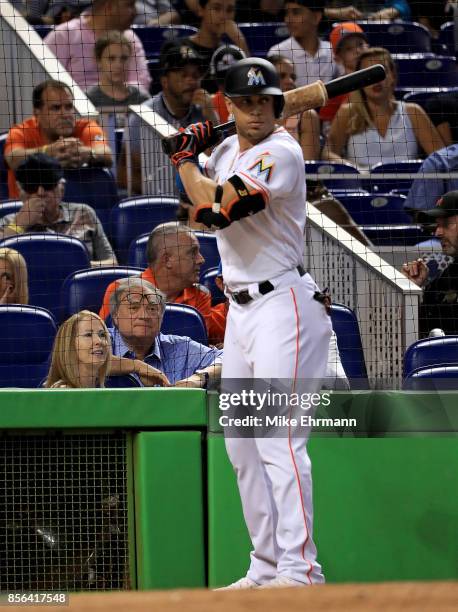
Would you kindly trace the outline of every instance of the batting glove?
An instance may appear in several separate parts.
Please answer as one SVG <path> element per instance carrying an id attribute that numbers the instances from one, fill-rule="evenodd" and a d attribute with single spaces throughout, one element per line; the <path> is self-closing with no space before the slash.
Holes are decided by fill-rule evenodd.
<path id="1" fill-rule="evenodd" d="M 208 120 L 203 123 L 192 124 L 185 129 L 182 129 L 175 135 L 162 141 L 163 150 L 169 157 L 174 166 L 178 169 L 181 164 L 187 161 L 197 163 L 197 156 L 202 152 L 219 141 L 220 136 L 214 129 L 212 123 Z"/>

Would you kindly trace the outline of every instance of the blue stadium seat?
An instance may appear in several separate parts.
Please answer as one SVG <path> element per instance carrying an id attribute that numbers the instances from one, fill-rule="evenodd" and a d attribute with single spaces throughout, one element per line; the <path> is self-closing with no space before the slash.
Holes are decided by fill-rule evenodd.
<path id="1" fill-rule="evenodd" d="M 404 21 L 400 22 L 382 21 L 360 21 L 357 22 L 364 31 L 371 47 L 383 47 L 387 49 L 392 53 L 418 53 L 431 52 L 431 37 L 429 32 L 426 27 L 418 23 Z"/>
<path id="2" fill-rule="evenodd" d="M 404 375 L 407 376 L 415 370 L 422 368 L 439 365 L 450 364 L 458 365 L 458 336 L 443 336 L 441 337 L 436 337 L 419 340 L 408 347 L 404 356 Z"/>
<path id="3" fill-rule="evenodd" d="M 398 70 L 398 87 L 403 88 L 453 87 L 458 85 L 458 68 L 454 57 L 446 56 L 440 56 L 432 54 L 397 54 L 393 56 L 396 61 Z"/>
<path id="4" fill-rule="evenodd" d="M 61 297 L 64 320 L 75 313 L 85 309 L 98 313 L 100 309 L 107 286 L 112 282 L 130 276 L 140 276 L 142 269 L 138 269 L 127 267 L 106 267 L 108 268 L 78 270 L 67 277 L 64 282 L 61 291 Z"/>
<path id="5" fill-rule="evenodd" d="M 402 389 L 407 390 L 420 392 L 427 391 L 443 391 L 445 390 L 458 391 L 458 364 L 442 364 L 444 365 L 419 368 L 410 373 L 404 380 Z"/>
<path id="6" fill-rule="evenodd" d="M 120 263 L 125 264 L 128 259 L 128 253 L 131 242 L 146 231 L 150 232 L 153 228 L 162 223 L 175 220 L 178 206 L 178 200 L 174 198 L 156 197 L 152 197 L 127 198 L 113 208 L 111 218 L 112 238 L 118 257 Z"/>
<path id="7" fill-rule="evenodd" d="M 439 97 L 444 94 L 451 93 L 458 94 L 458 87 L 443 87 L 441 88 L 428 88 L 414 91 L 410 91 L 404 94 L 403 99 L 406 102 L 415 103 L 419 105 L 423 108 L 425 108 L 426 104 L 430 99 L 434 98 Z"/>
<path id="8" fill-rule="evenodd" d="M 413 246 L 425 237 L 422 226 L 410 224 L 411 225 L 365 225 L 360 227 L 375 246 L 400 246 L 404 247 Z"/>
<path id="9" fill-rule="evenodd" d="M 423 160 L 419 159 L 394 162 L 383 162 L 376 164 L 370 169 L 371 177 L 366 184 L 371 192 L 381 192 L 386 193 L 394 190 L 398 193 L 407 194 L 411 186 L 413 179 L 396 179 L 396 173 L 417 173 L 421 165 Z M 377 178 L 376 174 L 392 174 L 394 178 Z"/>
<path id="10" fill-rule="evenodd" d="M 203 283 L 203 277 L 208 269 L 219 266 L 220 260 L 220 255 L 217 246 L 216 235 L 207 231 L 194 231 L 195 235 L 199 242 L 200 251 L 205 260 L 201 267 L 200 276 L 201 283 Z"/>
<path id="11" fill-rule="evenodd" d="M 33 28 L 43 39 L 52 31 L 53 27 L 53 26 L 49 25 L 45 25 L 38 24 L 33 26 Z"/>
<path id="12" fill-rule="evenodd" d="M 191 36 L 197 32 L 197 29 L 191 26 L 185 25 L 161 26 L 138 26 L 133 26 L 133 30 L 140 39 L 143 45 L 147 59 L 155 58 L 159 57 L 161 47 L 167 41 Z"/>
<path id="13" fill-rule="evenodd" d="M 34 305 L 43 307 L 51 311 L 57 321 L 61 321 L 63 312 L 60 303 L 60 293 L 65 278 L 75 271 L 90 267 L 89 255 L 85 246 L 79 239 L 62 235 L 43 233 L 34 233 L 10 237 L 0 242 L 0 247 L 7 247 L 15 249 L 22 254 L 27 264 L 29 281 L 29 302 Z"/>
<path id="14" fill-rule="evenodd" d="M 199 242 L 200 250 L 205 260 L 201 267 L 200 278 L 200 282 L 203 283 L 204 276 L 207 270 L 219 265 L 220 257 L 217 247 L 215 235 L 207 232 L 196 231 L 194 232 Z M 138 267 L 143 269 L 147 267 L 146 250 L 148 240 L 150 232 L 137 236 L 130 244 L 128 253 L 127 264 L 130 266 Z"/>
<path id="15" fill-rule="evenodd" d="M 242 23 L 238 24 L 241 31 L 245 37 L 252 56 L 256 56 L 265 57 L 269 49 L 274 45 L 279 43 L 289 37 L 288 29 L 284 23 L 280 22 L 272 22 L 270 23 Z"/>
<path id="16" fill-rule="evenodd" d="M 452 56 L 456 55 L 455 41 L 454 32 L 454 22 L 448 22 L 441 25 L 440 29 L 439 38 L 439 44 L 443 45 L 447 49 L 447 53 Z"/>
<path id="17" fill-rule="evenodd" d="M 322 182 L 334 193 L 344 191 L 363 191 L 363 185 L 360 176 L 361 176 L 359 171 L 356 167 L 349 163 L 342 163 L 323 161 L 307 161 L 305 164 L 305 170 L 306 176 L 309 174 L 350 174 L 355 176 L 355 178 L 335 179 L 326 179 Z"/>
<path id="18" fill-rule="evenodd" d="M 211 294 L 212 298 L 212 305 L 217 305 L 217 304 L 225 302 L 226 298 L 224 294 L 215 283 L 215 279 L 218 274 L 218 267 L 214 267 L 207 270 L 203 276 L 202 280 L 202 284 L 207 287 Z"/>
<path id="19" fill-rule="evenodd" d="M 0 203 L 0 218 L 10 214 L 18 212 L 22 206 L 22 200 L 6 200 L 1 202 Z"/>
<path id="20" fill-rule="evenodd" d="M 343 367 L 348 378 L 352 389 L 364 389 L 368 388 L 367 373 L 358 322 L 355 313 L 349 308 L 341 304 L 331 304 L 331 315 L 332 325 L 337 337 L 337 343 Z"/>
<path id="21" fill-rule="evenodd" d="M 378 194 L 339 194 L 339 200 L 345 207 L 357 224 L 361 225 L 390 224 L 412 224 L 412 218 L 404 209 L 404 204 L 406 197 L 401 195 L 377 193 Z"/>
<path id="22" fill-rule="evenodd" d="M 57 328 L 55 320 L 49 311 L 41 308 L 19 305 L 0 305 L 0 329 L 2 330 L 0 348 L 0 387 L 15 387 L 34 388 L 46 376 L 49 366 L 49 360 Z"/>
<path id="23" fill-rule="evenodd" d="M 0 134 L 0 199 L 7 199 L 9 194 L 8 195 L 7 172 L 7 167 L 4 161 L 4 148 L 8 133 L 3 133 L 5 134 Z"/>
<path id="24" fill-rule="evenodd" d="M 208 339 L 207 332 L 204 320 L 201 314 L 194 308 L 190 306 L 182 304 L 175 304 L 167 303 L 162 324 L 161 332 L 165 334 L 171 334 L 190 337 L 191 339 L 204 345 L 208 345 Z"/>
<path id="25" fill-rule="evenodd" d="M 94 208 L 107 234 L 110 234 L 110 218 L 111 210 L 119 201 L 116 184 L 111 171 L 105 168 L 101 168 L 84 167 L 77 169 L 66 169 L 64 173 L 66 181 L 64 199 L 68 202 L 84 203 L 89 205 Z"/>

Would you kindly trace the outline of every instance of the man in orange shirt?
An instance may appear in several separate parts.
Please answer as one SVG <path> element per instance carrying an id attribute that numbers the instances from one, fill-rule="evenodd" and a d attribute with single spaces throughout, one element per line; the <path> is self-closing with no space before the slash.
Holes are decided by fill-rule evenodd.
<path id="1" fill-rule="evenodd" d="M 20 124 L 14 125 L 10 130 L 5 144 L 4 157 L 9 168 L 8 177 L 9 196 L 17 199 L 19 192 L 13 173 L 21 163 L 30 156 L 37 153 L 44 153 L 58 161 L 65 168 L 77 168 L 85 164 L 110 167 L 112 163 L 112 154 L 101 127 L 93 120 L 77 119 L 71 90 L 65 83 L 54 80 L 47 80 L 36 86 L 33 92 L 33 116 Z"/>
<path id="2" fill-rule="evenodd" d="M 206 323 L 210 343 L 217 344 L 223 341 L 226 322 L 226 311 L 211 306 L 211 295 L 207 288 L 199 284 L 200 267 L 205 260 L 200 253 L 198 240 L 191 229 L 176 222 L 170 222 L 159 225 L 151 232 L 147 245 L 147 256 L 148 268 L 141 274 L 141 278 L 150 282 L 166 295 L 167 302 L 185 304 L 196 308 L 203 316 Z M 118 284 L 115 280 L 107 288 L 99 314 L 103 319 L 107 318 L 110 312 L 110 297 Z"/>

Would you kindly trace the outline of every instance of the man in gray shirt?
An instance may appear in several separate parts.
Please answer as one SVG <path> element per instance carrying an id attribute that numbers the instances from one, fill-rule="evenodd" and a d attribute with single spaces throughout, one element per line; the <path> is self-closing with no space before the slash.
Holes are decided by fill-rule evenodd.
<path id="1" fill-rule="evenodd" d="M 157 113 L 166 121 L 177 129 L 208 119 L 217 124 L 210 94 L 201 88 L 201 59 L 192 48 L 183 43 L 179 39 L 165 43 L 161 50 L 160 59 L 161 81 L 162 91 L 151 99 L 142 105 L 142 109 L 151 110 Z M 141 120 L 135 113 L 129 117 L 128 135 L 132 160 L 132 185 L 134 193 L 141 193 Z M 126 172 L 126 153 L 124 145 L 118 167 L 118 182 L 123 187 L 127 187 Z"/>
<path id="2" fill-rule="evenodd" d="M 65 185 L 62 167 L 56 160 L 42 153 L 38 153 L 30 156 L 18 166 L 15 172 L 15 176 L 19 189 L 20 198 L 23 204 L 18 212 L 7 215 L 0 219 L 0 240 L 12 236 L 25 233 L 44 232 L 61 234 L 77 238 L 85 244 L 88 250 L 92 266 L 117 265 L 116 257 L 99 220 L 94 210 L 86 204 L 62 202 Z"/>

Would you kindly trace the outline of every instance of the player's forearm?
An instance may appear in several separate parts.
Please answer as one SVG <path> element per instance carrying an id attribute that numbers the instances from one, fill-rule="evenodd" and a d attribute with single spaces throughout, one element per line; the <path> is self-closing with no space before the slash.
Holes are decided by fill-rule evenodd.
<path id="1" fill-rule="evenodd" d="M 186 193 L 194 206 L 213 202 L 217 184 L 211 179 L 205 177 L 194 163 L 183 163 L 179 169 L 179 174 L 185 188 Z"/>

